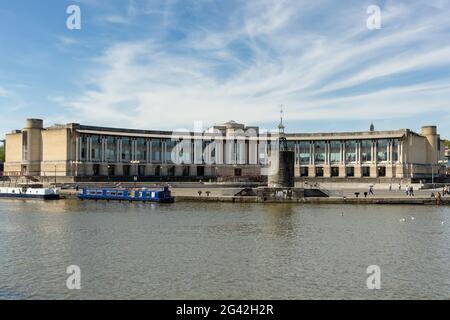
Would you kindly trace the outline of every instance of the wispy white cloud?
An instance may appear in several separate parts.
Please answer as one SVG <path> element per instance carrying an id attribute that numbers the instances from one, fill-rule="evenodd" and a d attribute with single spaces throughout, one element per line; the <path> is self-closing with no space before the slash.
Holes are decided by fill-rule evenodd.
<path id="1" fill-rule="evenodd" d="M 112 44 L 89 65 L 80 84 L 82 93 L 63 102 L 80 121 L 148 128 L 170 128 L 188 125 L 198 119 L 211 124 L 232 118 L 249 123 L 267 122 L 276 119 L 278 104 L 285 104 L 290 119 L 307 120 L 382 119 L 418 115 L 435 110 L 444 110 L 450 97 L 450 79 L 449 4 L 442 1 L 388 2 L 382 9 L 383 29 L 374 31 L 367 30 L 365 25 L 367 3 L 358 1 L 345 5 L 331 1 L 263 1 L 238 2 L 227 12 L 202 11 L 202 7 L 192 9 L 187 16 L 177 16 L 177 2 L 163 8 L 146 3 L 140 12 L 133 0 L 128 3 L 125 17 L 137 17 L 140 13 L 156 14 L 170 22 L 170 28 L 184 35 L 178 40 L 149 36 L 131 41 L 118 41 Z M 409 74 L 408 82 L 401 78 Z M 167 31 L 168 23 L 160 28 Z M 215 6 L 207 1 L 203 5 Z"/>
<path id="2" fill-rule="evenodd" d="M 3 89 L 0 85 L 0 97 L 6 97 L 9 93 L 9 91 L 4 88 Z"/>

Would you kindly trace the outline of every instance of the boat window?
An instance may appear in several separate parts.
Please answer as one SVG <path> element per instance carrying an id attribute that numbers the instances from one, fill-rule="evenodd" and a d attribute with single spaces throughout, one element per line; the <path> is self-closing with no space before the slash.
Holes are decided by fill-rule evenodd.
<path id="1" fill-rule="evenodd" d="M 151 192 L 151 198 L 155 198 L 155 192 Z"/>
<path id="2" fill-rule="evenodd" d="M 123 192 L 118 192 L 117 195 L 119 196 L 123 196 Z"/>
<path id="3" fill-rule="evenodd" d="M 110 192 L 108 193 L 112 196 L 116 196 L 116 192 Z"/>

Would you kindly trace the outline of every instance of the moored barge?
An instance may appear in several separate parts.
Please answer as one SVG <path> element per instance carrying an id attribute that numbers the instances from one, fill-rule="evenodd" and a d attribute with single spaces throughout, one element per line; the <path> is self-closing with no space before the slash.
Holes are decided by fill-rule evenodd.
<path id="1" fill-rule="evenodd" d="M 78 193 L 77 197 L 82 200 L 104 200 L 127 201 L 155 202 L 164 203 L 174 203 L 174 198 L 171 194 L 169 187 L 165 187 L 161 190 L 139 189 L 124 189 L 102 188 L 89 188 L 85 187 Z"/>
<path id="2" fill-rule="evenodd" d="M 59 190 L 55 188 L 43 188 L 21 187 L 13 187 L 15 188 L 7 187 L 2 187 L 0 190 L 0 198 L 26 199 L 31 199 L 52 200 L 56 200 L 60 199 Z"/>

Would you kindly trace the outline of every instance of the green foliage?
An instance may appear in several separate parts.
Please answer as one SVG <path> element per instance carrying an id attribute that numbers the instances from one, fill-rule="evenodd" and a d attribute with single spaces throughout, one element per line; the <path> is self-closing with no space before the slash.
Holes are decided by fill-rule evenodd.
<path id="1" fill-rule="evenodd" d="M 450 148 L 450 140 L 444 140 L 444 143 L 447 148 Z"/>
<path id="2" fill-rule="evenodd" d="M 0 162 L 4 162 L 5 160 L 5 151 L 3 146 L 0 146 Z"/>

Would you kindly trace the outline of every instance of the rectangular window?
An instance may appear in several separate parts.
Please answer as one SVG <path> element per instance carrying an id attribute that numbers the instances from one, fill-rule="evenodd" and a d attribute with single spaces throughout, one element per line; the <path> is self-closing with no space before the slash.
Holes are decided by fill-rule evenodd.
<path id="1" fill-rule="evenodd" d="M 392 162 L 397 162 L 398 160 L 398 149 L 399 143 L 398 139 L 393 139 L 392 142 L 392 147 L 391 145 L 392 153 Z"/>
<path id="2" fill-rule="evenodd" d="M 316 167 L 316 176 L 321 177 L 323 177 L 324 173 L 323 167 Z"/>
<path id="3" fill-rule="evenodd" d="M 136 151 L 136 160 L 141 161 L 146 161 L 147 159 L 147 141 L 143 138 L 137 138 L 136 141 L 136 146 L 137 144 Z"/>
<path id="4" fill-rule="evenodd" d="M 87 154 L 87 136 L 83 135 L 80 137 L 81 151 L 81 159 L 79 160 L 86 160 Z"/>
<path id="5" fill-rule="evenodd" d="M 356 162 L 356 141 L 354 140 L 350 140 L 345 142 L 345 145 L 346 163 Z"/>
<path id="6" fill-rule="evenodd" d="M 346 176 L 349 177 L 354 177 L 355 173 L 354 172 L 354 167 L 346 167 Z"/>
<path id="7" fill-rule="evenodd" d="M 364 162 L 370 162 L 371 160 L 372 142 L 371 140 L 362 140 L 361 143 L 361 161 Z"/>
<path id="8" fill-rule="evenodd" d="M 307 177 L 309 174 L 309 168 L 307 167 L 301 167 L 300 170 L 300 175 L 303 177 Z"/>
<path id="9" fill-rule="evenodd" d="M 100 136 L 93 136 L 91 137 L 92 147 L 91 153 L 92 155 L 92 160 L 95 161 L 100 161 L 101 159 L 102 140 L 102 137 Z"/>
<path id="10" fill-rule="evenodd" d="M 338 177 L 339 175 L 339 167 L 331 167 L 331 176 L 334 177 Z"/>
<path id="11" fill-rule="evenodd" d="M 325 160 L 325 141 L 316 141 L 314 142 L 315 158 L 315 162 L 318 163 L 323 163 Z"/>
<path id="12" fill-rule="evenodd" d="M 387 161 L 387 150 L 388 140 L 386 139 L 380 139 L 376 141 L 377 149 L 377 161 Z"/>
<path id="13" fill-rule="evenodd" d="M 132 142 L 133 140 L 129 138 L 122 138 L 122 160 L 125 161 L 129 161 L 131 160 L 131 156 Z"/>
<path id="14" fill-rule="evenodd" d="M 300 141 L 299 144 L 299 152 L 298 156 L 299 158 L 299 162 L 302 164 L 309 164 L 310 160 L 310 141 Z"/>
<path id="15" fill-rule="evenodd" d="M 341 159 L 340 160 L 341 150 L 341 142 L 339 141 L 330 141 L 330 159 L 331 163 L 339 163 Z"/>
<path id="16" fill-rule="evenodd" d="M 168 163 L 173 163 L 172 158 L 172 152 L 173 148 L 177 145 L 178 141 L 167 140 L 165 141 L 166 145 L 165 156 L 165 161 Z"/>
<path id="17" fill-rule="evenodd" d="M 161 162 L 161 156 L 162 148 L 162 144 L 160 139 L 152 139 L 151 142 L 151 158 L 152 162 Z"/>
<path id="18" fill-rule="evenodd" d="M 22 159 L 25 161 L 29 160 L 28 157 L 28 133 L 27 131 L 23 131 L 22 134 Z"/>
<path id="19" fill-rule="evenodd" d="M 362 176 L 365 177 L 370 177 L 370 167 L 364 166 L 362 168 Z"/>
<path id="20" fill-rule="evenodd" d="M 117 138 L 113 137 L 107 137 L 106 140 L 106 161 L 112 162 L 116 162 L 117 160 Z"/>

